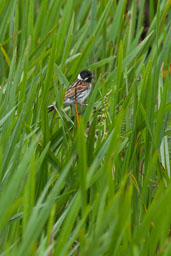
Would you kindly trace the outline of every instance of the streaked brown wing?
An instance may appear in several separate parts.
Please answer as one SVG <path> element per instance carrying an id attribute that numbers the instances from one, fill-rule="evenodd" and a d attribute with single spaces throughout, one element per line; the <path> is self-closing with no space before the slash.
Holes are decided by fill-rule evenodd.
<path id="1" fill-rule="evenodd" d="M 69 88 L 66 92 L 65 94 L 65 98 L 64 100 L 68 99 L 66 98 L 71 98 L 75 96 L 75 94 L 78 94 L 85 90 L 89 87 L 89 83 L 79 80 L 76 80 Z"/>

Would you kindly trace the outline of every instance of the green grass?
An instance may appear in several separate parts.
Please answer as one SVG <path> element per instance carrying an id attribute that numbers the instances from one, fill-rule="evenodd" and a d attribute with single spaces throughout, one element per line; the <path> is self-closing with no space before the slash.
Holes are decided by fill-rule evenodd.
<path id="1" fill-rule="evenodd" d="M 134 256 L 171 255 L 171 184 L 170 180 L 171 146 L 171 119 L 169 115 L 171 110 L 171 87 L 169 67 L 171 60 L 171 4 L 170 0 L 156 1 L 149 1 L 149 28 L 144 39 L 141 38 L 144 24 L 145 1 L 140 1 L 140 8 L 135 0 L 129 1 L 128 7 L 126 0 L 108 0 L 92 1 L 54 0 L 48 1 L 32 0 L 28 1 L 16 0 L 11 1 L 1 0 L 0 9 L 0 175 L 0 255 L 48 255 L 123 255 Z M 70 83 L 74 81 L 78 73 L 84 69 L 89 69 L 94 73 L 93 89 L 88 100 L 88 106 L 80 110 L 80 123 L 79 128 L 71 116 L 69 108 L 63 106 L 64 94 Z M 57 112 L 48 114 L 47 108 L 55 99 Z"/>

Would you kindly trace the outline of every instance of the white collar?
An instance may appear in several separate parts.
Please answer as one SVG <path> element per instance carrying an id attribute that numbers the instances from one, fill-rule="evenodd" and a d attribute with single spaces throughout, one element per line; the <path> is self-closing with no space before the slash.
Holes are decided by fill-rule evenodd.
<path id="1" fill-rule="evenodd" d="M 82 76 L 81 78 L 80 73 L 77 78 L 78 80 L 82 80 L 83 82 Z"/>

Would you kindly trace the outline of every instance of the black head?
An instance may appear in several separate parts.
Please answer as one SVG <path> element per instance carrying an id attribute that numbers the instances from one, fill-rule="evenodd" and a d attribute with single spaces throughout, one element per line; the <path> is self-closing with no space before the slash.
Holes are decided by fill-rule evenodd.
<path id="1" fill-rule="evenodd" d="M 87 70 L 83 70 L 83 72 L 82 70 L 78 76 L 78 79 L 81 80 L 86 81 L 84 82 L 89 82 L 90 84 L 92 77 L 93 79 L 93 76 L 91 72 Z"/>

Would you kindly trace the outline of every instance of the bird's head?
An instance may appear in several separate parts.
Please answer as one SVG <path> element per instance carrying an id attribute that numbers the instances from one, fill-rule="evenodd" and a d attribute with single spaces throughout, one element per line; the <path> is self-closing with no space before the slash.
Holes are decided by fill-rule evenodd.
<path id="1" fill-rule="evenodd" d="M 86 81 L 84 82 L 89 82 L 90 83 L 93 77 L 93 74 L 88 70 L 84 70 L 82 71 L 81 71 L 77 78 L 79 80 Z"/>

